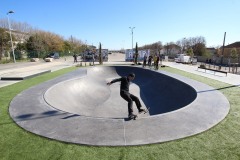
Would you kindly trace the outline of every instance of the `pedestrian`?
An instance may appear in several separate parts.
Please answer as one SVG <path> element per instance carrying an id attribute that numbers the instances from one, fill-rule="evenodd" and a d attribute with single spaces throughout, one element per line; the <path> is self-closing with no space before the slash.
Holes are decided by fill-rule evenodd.
<path id="1" fill-rule="evenodd" d="M 156 58 L 156 70 L 160 69 L 159 68 L 159 63 L 160 57 L 158 55 Z"/>
<path id="2" fill-rule="evenodd" d="M 156 54 L 153 58 L 154 69 L 156 69 L 156 64 L 157 58 Z"/>
<path id="3" fill-rule="evenodd" d="M 74 63 L 77 62 L 77 56 L 74 52 L 73 58 L 74 56 Z"/>
<path id="4" fill-rule="evenodd" d="M 96 54 L 92 53 L 92 57 L 93 67 L 94 65 L 95 59 L 95 55 Z"/>
<path id="5" fill-rule="evenodd" d="M 137 97 L 129 92 L 129 88 L 130 82 L 131 81 L 135 78 L 135 74 L 133 73 L 131 73 L 127 76 L 126 76 L 112 80 L 112 81 L 107 83 L 107 85 L 110 85 L 116 82 L 120 82 L 120 96 L 125 100 L 128 102 L 128 115 L 129 119 L 134 119 L 138 116 L 134 114 L 133 113 L 133 101 L 134 101 L 136 105 L 139 112 L 140 113 L 148 112 L 144 109 L 143 109 L 138 97 Z"/>
<path id="6" fill-rule="evenodd" d="M 147 59 L 147 57 L 145 53 L 143 60 L 143 69 L 146 65 Z"/>
<path id="7" fill-rule="evenodd" d="M 148 58 L 148 65 L 150 69 L 151 67 L 152 63 L 151 65 L 152 61 L 152 57 L 151 54 Z"/>

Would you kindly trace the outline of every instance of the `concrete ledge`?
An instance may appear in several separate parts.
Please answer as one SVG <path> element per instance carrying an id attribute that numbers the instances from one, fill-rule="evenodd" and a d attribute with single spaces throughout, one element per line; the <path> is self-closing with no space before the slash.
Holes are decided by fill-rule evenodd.
<path id="1" fill-rule="evenodd" d="M 157 143 L 169 141 L 195 135 L 205 131 L 216 125 L 225 118 L 229 111 L 230 105 L 228 101 L 224 95 L 216 89 L 202 83 L 177 75 L 166 72 L 156 72 L 156 74 L 163 74 L 184 82 L 194 88 L 197 94 L 196 99 L 191 103 L 180 109 L 170 112 L 141 118 L 135 121 L 125 121 L 125 119 L 101 118 L 94 117 L 65 112 L 54 108 L 46 103 L 43 97 L 44 93 L 52 86 L 58 83 L 69 80 L 87 76 L 86 69 L 80 69 L 70 73 L 49 81 L 43 83 L 26 90 L 17 95 L 10 103 L 9 112 L 14 121 L 21 127 L 28 131 L 38 135 L 52 139 L 70 143 L 99 146 L 116 146 L 139 145 Z M 123 67 L 122 69 L 127 72 L 137 67 Z M 97 71 L 99 69 L 95 67 Z M 163 91 L 168 91 L 167 89 Z"/>
<path id="2" fill-rule="evenodd" d="M 11 81 L 22 80 L 27 79 L 41 75 L 47 73 L 51 72 L 51 70 L 45 70 L 47 71 L 42 71 L 31 73 L 30 75 L 24 76 L 18 76 L 10 77 L 12 76 L 5 77 L 1 77 L 1 80 L 13 80 Z"/>

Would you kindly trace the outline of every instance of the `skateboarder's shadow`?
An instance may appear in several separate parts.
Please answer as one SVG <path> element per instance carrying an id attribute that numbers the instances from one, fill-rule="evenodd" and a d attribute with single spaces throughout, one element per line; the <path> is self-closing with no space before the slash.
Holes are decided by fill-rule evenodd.
<path id="1" fill-rule="evenodd" d="M 128 118 L 124 118 L 124 121 L 133 121 L 133 119 Z"/>

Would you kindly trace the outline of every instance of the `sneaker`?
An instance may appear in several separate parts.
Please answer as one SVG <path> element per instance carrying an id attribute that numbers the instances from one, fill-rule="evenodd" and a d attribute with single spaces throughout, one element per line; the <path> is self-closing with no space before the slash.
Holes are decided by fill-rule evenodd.
<path id="1" fill-rule="evenodd" d="M 130 119 L 135 119 L 137 116 L 138 115 L 132 114 L 131 114 L 127 117 Z"/>
<path id="2" fill-rule="evenodd" d="M 139 114 L 143 113 L 147 113 L 147 110 L 145 109 L 139 109 Z"/>

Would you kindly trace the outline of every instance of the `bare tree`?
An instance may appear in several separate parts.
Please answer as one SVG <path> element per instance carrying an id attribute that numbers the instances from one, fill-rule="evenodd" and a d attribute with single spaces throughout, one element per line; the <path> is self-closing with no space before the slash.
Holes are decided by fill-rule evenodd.
<path id="1" fill-rule="evenodd" d="M 156 53 L 159 53 L 160 51 L 163 47 L 162 43 L 163 42 L 160 41 L 150 44 L 145 45 L 141 47 L 139 47 L 140 50 L 145 49 L 150 49 L 151 51 L 152 53 L 152 51 Z"/>
<path id="2" fill-rule="evenodd" d="M 180 48 L 182 54 L 183 54 L 185 50 L 184 49 L 186 44 L 185 40 L 186 41 L 185 39 L 187 38 L 182 38 L 182 39 L 177 41 L 176 43 Z"/>
<path id="3" fill-rule="evenodd" d="M 190 48 L 194 49 L 193 50 L 193 53 L 196 55 L 203 56 L 206 51 L 206 42 L 204 37 L 200 36 L 198 37 L 182 38 L 182 39 L 177 41 L 176 43 L 181 49 L 181 53 L 183 53 L 189 49 Z"/>
<path id="4" fill-rule="evenodd" d="M 204 52 L 206 52 L 206 43 L 205 38 L 200 36 L 201 37 L 193 37 L 188 40 L 189 42 L 189 46 L 193 49 L 193 53 L 197 55 L 204 55 Z"/>
<path id="5" fill-rule="evenodd" d="M 170 43 L 166 43 L 166 46 L 165 44 L 163 48 L 165 49 L 166 53 L 167 55 L 168 53 L 168 55 L 172 53 L 174 49 L 178 48 L 178 46 L 173 42 L 168 42 Z"/>

